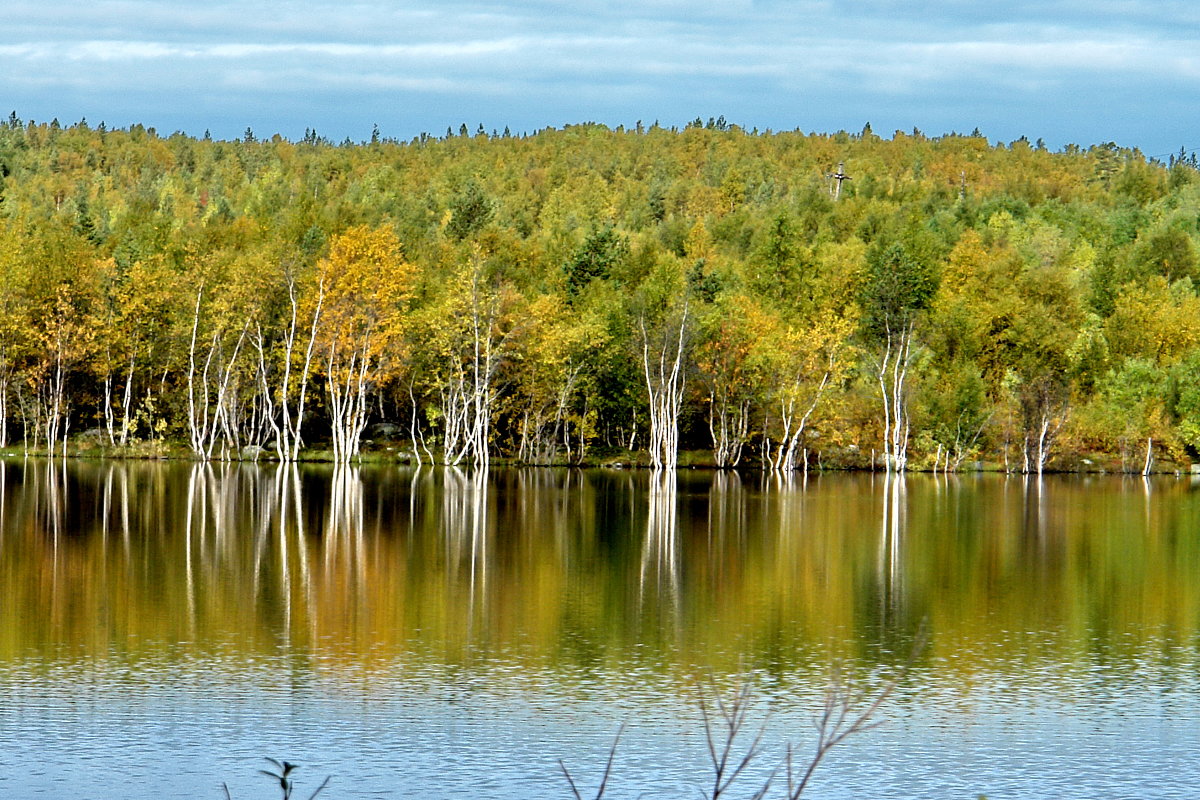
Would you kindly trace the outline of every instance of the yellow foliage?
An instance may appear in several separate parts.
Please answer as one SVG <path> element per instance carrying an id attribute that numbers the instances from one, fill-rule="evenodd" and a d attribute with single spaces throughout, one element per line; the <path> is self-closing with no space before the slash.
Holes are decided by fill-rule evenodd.
<path id="1" fill-rule="evenodd" d="M 1196 326 L 1200 317 L 1200 300 L 1185 283 L 1172 286 L 1161 276 L 1153 276 L 1143 285 L 1130 285 L 1117 298 L 1115 309 L 1106 326 L 1107 337 L 1114 353 L 1123 356 L 1149 358 L 1160 364 L 1175 363 L 1200 344 L 1200 329 Z"/>
<path id="2" fill-rule="evenodd" d="M 684 250 L 687 257 L 694 259 L 708 259 L 712 257 L 714 251 L 712 238 L 702 219 L 698 219 L 691 228 L 684 244 Z"/>
<path id="3" fill-rule="evenodd" d="M 406 302 L 411 298 L 415 279 L 415 268 L 402 257 L 399 241 L 391 228 L 356 226 L 334 238 L 330 245 L 329 255 L 318 264 L 319 286 L 323 296 L 317 346 L 336 360 L 336 354 L 357 352 L 374 361 L 399 342 L 405 326 Z"/>

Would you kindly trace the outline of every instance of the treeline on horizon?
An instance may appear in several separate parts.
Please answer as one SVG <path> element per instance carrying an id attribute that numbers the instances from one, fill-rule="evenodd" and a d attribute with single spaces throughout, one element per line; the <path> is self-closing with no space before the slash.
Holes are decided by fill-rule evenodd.
<path id="1" fill-rule="evenodd" d="M 959 469 L 977 461 L 1010 470 L 1183 468 L 1200 457 L 1200 261 L 1200 178 L 1193 154 L 1162 163 L 1111 143 L 1053 152 L 1026 139 L 995 145 L 979 134 L 855 133 L 748 132 L 721 119 L 674 129 L 585 124 L 521 135 L 477 133 L 334 145 L 310 131 L 302 141 L 159 136 L 153 129 L 23 122 L 14 114 L 0 126 L 0 443 L 42 452 L 99 447 L 109 453 L 148 454 L 183 445 L 202 459 L 271 456 L 292 461 L 318 449 L 346 461 L 386 441 L 430 462 L 483 464 L 495 456 L 538 465 L 634 458 L 672 468 L 684 451 L 693 462 L 787 470 L 815 466 Z"/>

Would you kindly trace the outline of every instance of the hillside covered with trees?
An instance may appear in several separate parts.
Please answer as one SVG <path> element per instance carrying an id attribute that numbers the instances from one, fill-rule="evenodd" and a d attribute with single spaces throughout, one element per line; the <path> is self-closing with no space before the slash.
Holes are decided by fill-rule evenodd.
<path id="1" fill-rule="evenodd" d="M 26 123 L 12 115 L 0 129 L 0 445 L 37 451 L 94 448 L 133 455 L 187 447 L 198 458 L 274 457 L 292 461 L 315 447 L 345 461 L 387 441 L 425 461 L 481 464 L 496 456 L 539 465 L 628 458 L 674 467 L 682 450 L 699 463 L 790 470 L 807 465 L 957 469 L 978 461 L 1010 470 L 1181 467 L 1200 458 L 1200 177 L 1193 157 L 1161 163 L 1111 144 L 1053 152 L 1023 139 L 998 146 L 979 135 L 757 132 L 711 120 L 678 130 L 581 125 L 518 136 L 461 129 L 441 137 L 334 144 L 321 138 L 221 141 L 132 129 Z"/>

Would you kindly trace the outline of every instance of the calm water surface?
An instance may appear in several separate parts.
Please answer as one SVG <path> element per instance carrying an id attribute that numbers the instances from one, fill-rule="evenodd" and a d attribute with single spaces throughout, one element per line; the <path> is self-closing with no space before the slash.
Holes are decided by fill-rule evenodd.
<path id="1" fill-rule="evenodd" d="M 883 713 L 886 724 L 832 752 L 809 796 L 835 798 L 1195 797 L 1200 757 L 1200 488 L 1184 479 L 960 477 L 832 475 L 793 480 L 684 471 L 674 478 L 612 471 L 347 469 L 0 460 L 0 798 L 223 798 L 222 780 L 236 800 L 275 796 L 259 769 L 267 756 L 298 762 L 298 797 L 334 776 L 322 797 L 566 798 L 559 758 L 591 789 L 619 725 L 625 724 L 608 798 L 691 798 L 707 785 L 705 744 L 695 700 L 698 687 L 750 675 L 755 687 L 754 718 L 768 723 L 760 775 L 768 773 L 788 742 L 810 747 L 813 718 L 834 667 L 861 686 L 877 686 L 905 662 L 923 625 L 929 640 Z"/>

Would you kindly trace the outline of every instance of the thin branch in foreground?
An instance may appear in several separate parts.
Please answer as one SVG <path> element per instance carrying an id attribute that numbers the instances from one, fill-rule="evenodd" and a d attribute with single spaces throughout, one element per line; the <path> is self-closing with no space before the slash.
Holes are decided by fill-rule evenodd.
<path id="1" fill-rule="evenodd" d="M 594 799 L 601 800 L 606 789 L 613 765 L 618 744 L 625 726 L 623 723 L 619 728 L 609 752 L 607 763 Z M 565 777 L 576 800 L 584 800 L 574 780 L 564 762 L 559 758 L 559 765 Z"/>
<path id="2" fill-rule="evenodd" d="M 713 783 L 711 791 L 703 795 L 708 800 L 719 800 L 744 771 L 761 753 L 761 745 L 766 729 L 766 721 L 762 724 L 747 748 L 740 756 L 736 755 L 739 737 L 745 727 L 752 698 L 752 688 L 748 678 L 743 678 L 742 682 L 725 698 L 713 691 L 713 710 L 702 693 L 698 701 L 703 721 L 709 757 L 713 770 Z M 765 795 L 774 779 L 774 771 L 761 788 L 752 796 L 752 800 L 759 800 Z"/>
<path id="3" fill-rule="evenodd" d="M 330 782 L 332 776 L 327 776 L 321 784 L 317 788 L 309 797 L 309 800 L 314 800 L 327 786 Z"/>
<path id="4" fill-rule="evenodd" d="M 770 791 L 781 769 L 785 771 L 788 785 L 782 795 L 783 800 L 799 800 L 817 768 L 832 749 L 852 736 L 872 730 L 884 723 L 874 719 L 912 667 L 928 640 L 923 625 L 905 662 L 881 687 L 872 691 L 858 690 L 835 670 L 826 689 L 821 710 L 814 721 L 817 737 L 815 751 L 807 762 L 797 760 L 797 747 L 789 741 L 783 757 L 759 787 L 749 795 L 750 800 L 763 800 Z M 711 789 L 700 791 L 704 800 L 721 800 L 752 765 L 761 758 L 766 725 L 765 720 L 746 745 L 746 729 L 753 693 L 750 676 L 744 676 L 734 689 L 724 697 L 710 686 L 708 694 L 702 691 L 698 703 L 704 727 L 705 740 L 712 771 Z M 608 784 L 618 743 L 624 728 L 622 724 L 610 749 L 607 763 L 594 800 L 601 800 Z M 585 800 L 577 784 L 561 758 L 559 764 L 575 800 Z"/>
<path id="5" fill-rule="evenodd" d="M 893 694 L 899 683 L 909 672 L 926 643 L 926 634 L 923 626 L 915 640 L 908 658 L 897 673 L 872 695 L 854 691 L 837 671 L 833 676 L 825 693 L 822 711 L 814 722 L 817 733 L 816 748 L 799 780 L 795 779 L 794 747 L 790 742 L 787 746 L 785 761 L 788 783 L 787 800 L 797 800 L 802 794 L 819 764 L 832 749 L 854 735 L 872 730 L 884 723 L 873 719 L 888 698 Z"/>

